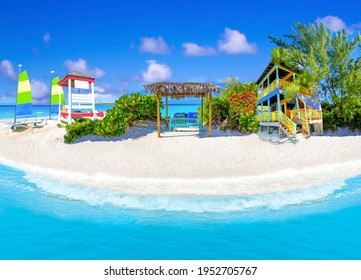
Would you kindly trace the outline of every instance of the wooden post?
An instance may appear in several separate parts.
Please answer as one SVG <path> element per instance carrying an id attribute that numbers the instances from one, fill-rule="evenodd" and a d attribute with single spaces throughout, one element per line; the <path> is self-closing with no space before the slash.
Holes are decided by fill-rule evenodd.
<path id="1" fill-rule="evenodd" d="M 281 94 L 277 93 L 277 104 L 278 118 L 278 122 L 280 122 L 280 114 L 281 108 L 280 99 L 280 95 Z"/>
<path id="2" fill-rule="evenodd" d="M 68 124 L 71 124 L 72 123 L 72 119 L 71 115 L 72 111 L 72 102 L 71 85 L 71 79 L 69 79 L 68 82 Z"/>
<path id="3" fill-rule="evenodd" d="M 209 117 L 208 132 L 208 136 L 211 136 L 212 132 L 212 92 L 210 92 L 209 95 Z"/>
<path id="4" fill-rule="evenodd" d="M 203 126 L 204 117 L 203 104 L 203 95 L 201 95 L 201 120 L 202 124 L 201 125 Z"/>
<path id="5" fill-rule="evenodd" d="M 157 91 L 156 95 L 157 97 L 157 120 L 158 134 L 158 138 L 160 138 L 160 95 Z"/>
<path id="6" fill-rule="evenodd" d="M 270 99 L 267 100 L 268 114 L 267 121 L 270 122 L 270 115 L 271 117 L 270 108 L 271 110 L 270 105 Z"/>
<path id="7" fill-rule="evenodd" d="M 168 128 L 168 95 L 166 95 L 166 124 Z"/>
<path id="8" fill-rule="evenodd" d="M 280 113 L 281 109 L 280 100 L 280 95 L 278 91 L 277 96 L 277 105 L 278 117 L 279 133 L 279 137 L 282 138 L 282 132 L 281 128 Z"/>
<path id="9" fill-rule="evenodd" d="M 277 65 L 276 68 L 276 88 L 279 88 L 279 70 Z"/>
<path id="10" fill-rule="evenodd" d="M 91 88 L 92 104 L 92 108 L 93 118 L 91 119 L 95 120 L 96 116 L 95 111 L 95 100 L 94 85 L 94 80 L 91 84 Z"/>

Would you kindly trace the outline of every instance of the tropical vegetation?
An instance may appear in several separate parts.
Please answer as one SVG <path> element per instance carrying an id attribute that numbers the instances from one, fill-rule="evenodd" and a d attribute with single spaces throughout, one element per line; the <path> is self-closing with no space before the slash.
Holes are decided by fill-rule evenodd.
<path id="1" fill-rule="evenodd" d="M 114 107 L 108 110 L 104 119 L 98 120 L 80 119 L 70 125 L 66 125 L 66 134 L 64 137 L 65 143 L 70 143 L 83 136 L 91 134 L 99 136 L 112 137 L 121 136 L 125 131 L 127 126 L 132 126 L 134 122 L 141 120 L 156 120 L 156 99 L 155 95 L 143 95 L 139 93 L 133 93 L 129 95 L 125 94 L 115 101 Z"/>
<path id="2" fill-rule="evenodd" d="M 281 61 L 293 70 L 301 70 L 301 74 L 296 79 L 293 83 L 285 92 L 286 96 L 311 88 L 312 94 L 319 97 L 323 104 L 323 124 L 325 129 L 335 129 L 339 127 L 347 126 L 351 129 L 361 129 L 361 58 L 360 54 L 361 40 L 361 36 L 359 33 L 351 39 L 345 29 L 335 33 L 328 29 L 322 23 L 308 24 L 308 25 L 297 23 L 291 29 L 291 34 L 285 35 L 284 39 L 277 38 L 270 36 L 271 41 L 278 46 L 273 50 L 272 55 L 277 64 Z"/>
<path id="3" fill-rule="evenodd" d="M 228 129 L 243 132 L 241 133 L 252 132 L 258 132 L 258 123 L 256 119 L 256 104 L 257 100 L 256 96 L 257 86 L 255 83 L 243 83 L 233 77 L 231 77 L 225 80 L 225 86 L 223 89 L 221 94 L 212 98 L 212 116 L 213 124 L 221 126 L 222 131 Z M 204 104 L 204 121 L 208 121 L 209 117 L 209 98 L 206 98 Z"/>

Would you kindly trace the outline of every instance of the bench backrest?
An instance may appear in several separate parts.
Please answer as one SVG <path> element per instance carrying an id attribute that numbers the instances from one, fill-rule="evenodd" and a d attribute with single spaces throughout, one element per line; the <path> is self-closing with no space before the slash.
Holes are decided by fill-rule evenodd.
<path id="1" fill-rule="evenodd" d="M 201 119 L 199 118 L 171 118 L 170 120 L 170 124 L 173 125 L 182 125 L 186 126 L 190 124 L 199 124 L 201 123 Z"/>

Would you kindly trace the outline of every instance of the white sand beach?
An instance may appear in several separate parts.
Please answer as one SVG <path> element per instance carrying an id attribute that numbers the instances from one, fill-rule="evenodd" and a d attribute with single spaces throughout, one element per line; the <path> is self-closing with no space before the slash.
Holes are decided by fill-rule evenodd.
<path id="1" fill-rule="evenodd" d="M 109 139 L 89 136 L 69 145 L 63 142 L 64 129 L 51 125 L 47 125 L 41 128 L 29 128 L 23 131 L 0 130 L 0 163 L 42 176 L 49 176 L 66 183 L 80 184 L 92 187 L 116 189 L 125 193 L 147 194 L 220 195 L 230 195 L 251 194 L 289 190 L 299 188 L 306 188 L 324 182 L 347 178 L 361 173 L 361 136 L 344 132 L 322 136 L 313 136 L 296 144 L 288 142 L 281 144 L 273 144 L 262 139 L 258 134 L 244 135 L 214 131 L 213 137 L 206 137 L 206 132 L 200 136 L 196 133 L 178 132 L 164 133 L 158 140 L 155 123 L 149 124 L 138 124 L 121 137 Z"/>

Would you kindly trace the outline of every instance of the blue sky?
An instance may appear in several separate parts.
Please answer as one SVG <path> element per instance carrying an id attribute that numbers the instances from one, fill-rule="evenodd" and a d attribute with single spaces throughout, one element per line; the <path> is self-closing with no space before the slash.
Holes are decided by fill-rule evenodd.
<path id="1" fill-rule="evenodd" d="M 112 101 L 125 92 L 134 92 L 142 90 L 142 85 L 158 81 L 183 81 L 220 82 L 231 75 L 237 77 L 243 82 L 255 81 L 270 60 L 270 52 L 274 47 L 268 39 L 268 35 L 279 37 L 288 33 L 293 22 L 307 23 L 321 21 L 327 26 L 335 31 L 347 28 L 352 37 L 361 27 L 361 3 L 357 1 L 298 1 L 252 1 L 218 0 L 147 1 L 143 0 L 121 1 L 112 0 L 64 1 L 22 1 L 14 0 L 2 2 L 0 21 L 0 104 L 13 104 L 15 99 L 18 64 L 22 64 L 29 73 L 35 104 L 48 103 L 51 76 L 50 71 L 54 70 L 61 78 L 73 69 L 92 75 L 97 78 L 95 83 L 98 101 Z"/>

